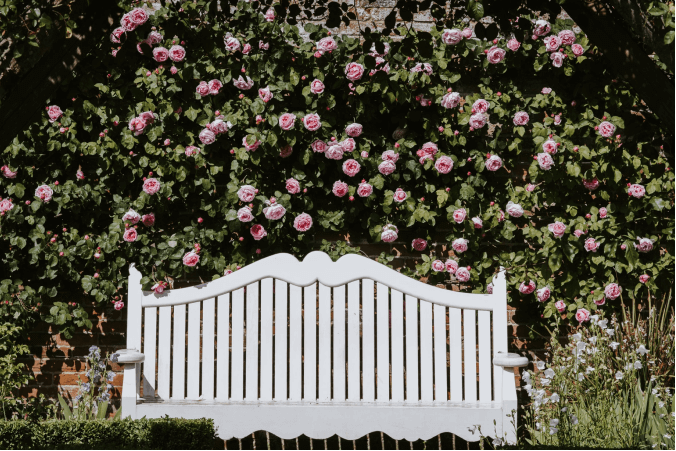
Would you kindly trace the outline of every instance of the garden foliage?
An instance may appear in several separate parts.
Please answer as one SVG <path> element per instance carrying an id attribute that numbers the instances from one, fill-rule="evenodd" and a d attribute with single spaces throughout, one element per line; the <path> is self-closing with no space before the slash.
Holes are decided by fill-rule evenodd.
<path id="1" fill-rule="evenodd" d="M 542 302 L 543 317 L 574 312 L 617 306 L 622 298 L 664 293 L 674 282 L 673 172 L 662 150 L 662 126 L 628 86 L 613 79 L 591 43 L 570 20 L 523 17 L 517 34 L 490 41 L 475 39 L 466 23 L 424 32 L 399 27 L 392 39 L 366 32 L 362 42 L 307 23 L 305 41 L 298 28 L 279 21 L 273 8 L 263 14 L 241 1 L 230 22 L 211 21 L 201 1 L 128 6 L 120 27 L 77 67 L 77 78 L 50 101 L 36 121 L 0 153 L 1 314 L 10 319 L 29 318 L 38 312 L 48 321 L 64 326 L 91 327 L 84 310 L 77 302 L 52 302 L 61 295 L 83 292 L 96 301 L 123 309 L 128 265 L 133 262 L 144 275 L 144 288 L 160 291 L 173 280 L 189 276 L 212 280 L 275 252 L 288 252 L 300 257 L 315 248 L 314 234 L 325 231 L 349 233 L 350 238 L 399 243 L 422 256 L 418 267 L 402 271 L 436 284 L 454 276 L 477 292 L 485 292 L 497 268 L 507 267 L 510 297 Z M 440 239 L 454 249 L 452 256 L 436 254 L 427 243 Z"/>

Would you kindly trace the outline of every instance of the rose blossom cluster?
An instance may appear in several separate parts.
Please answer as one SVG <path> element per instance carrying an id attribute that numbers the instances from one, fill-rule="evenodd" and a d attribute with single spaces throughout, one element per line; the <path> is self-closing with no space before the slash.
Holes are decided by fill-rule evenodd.
<path id="1" fill-rule="evenodd" d="M 153 112 L 147 111 L 142 113 L 137 117 L 130 120 L 128 127 L 130 131 L 133 131 L 135 136 L 143 134 L 147 126 L 153 124 L 156 118 L 156 116 Z"/>

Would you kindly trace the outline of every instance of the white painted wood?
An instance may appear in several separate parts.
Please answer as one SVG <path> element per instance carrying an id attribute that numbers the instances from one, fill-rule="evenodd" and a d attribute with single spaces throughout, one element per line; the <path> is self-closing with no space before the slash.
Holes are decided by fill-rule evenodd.
<path id="1" fill-rule="evenodd" d="M 279 280 L 275 280 L 275 319 L 275 373 L 274 378 L 275 387 L 274 398 L 278 401 L 282 401 L 288 399 L 287 384 L 287 373 L 288 369 L 287 360 L 287 335 L 288 319 L 287 315 L 288 295 L 288 283 Z"/>
<path id="2" fill-rule="evenodd" d="M 344 285 L 333 288 L 333 375 L 332 396 L 333 402 L 345 401 L 346 397 L 345 393 L 346 379 L 345 348 L 346 301 L 345 293 L 347 286 Z"/>
<path id="3" fill-rule="evenodd" d="M 491 365 L 491 347 L 490 324 L 490 311 L 478 311 L 478 340 L 479 350 L 478 354 L 479 364 L 479 400 L 482 402 L 487 402 L 492 400 L 491 385 L 491 374 L 492 370 Z"/>
<path id="4" fill-rule="evenodd" d="M 214 373 L 215 335 L 215 318 L 216 314 L 215 307 L 216 300 L 213 298 L 203 301 L 202 342 L 202 383 L 201 398 L 207 400 L 214 399 L 214 384 L 215 386 Z"/>
<path id="5" fill-rule="evenodd" d="M 348 284 L 348 309 L 347 313 L 348 343 L 347 353 L 348 379 L 348 395 L 347 399 L 350 401 L 359 401 L 361 397 L 360 347 L 360 282 L 356 281 Z"/>
<path id="6" fill-rule="evenodd" d="M 331 288 L 319 283 L 319 288 L 318 343 L 318 398 L 319 402 L 329 402 L 331 399 L 331 359 L 332 355 L 331 350 Z"/>
<path id="7" fill-rule="evenodd" d="M 420 305 L 420 396 L 422 402 L 432 402 L 434 398 L 433 391 L 433 343 L 432 304 L 421 300 Z"/>
<path id="8" fill-rule="evenodd" d="M 170 396 L 171 358 L 171 336 L 172 306 L 159 307 L 158 353 L 158 382 L 157 391 L 158 397 L 162 400 L 169 400 Z"/>
<path id="9" fill-rule="evenodd" d="M 303 400 L 308 401 L 315 401 L 317 398 L 317 352 L 316 344 L 317 336 L 317 290 L 316 283 L 304 288 L 304 313 L 303 317 L 304 323 L 303 364 Z"/>
<path id="10" fill-rule="evenodd" d="M 389 329 L 390 321 L 389 298 L 389 290 L 387 286 L 381 283 L 377 283 L 377 309 L 376 313 L 377 319 L 377 351 L 376 355 L 377 363 L 377 376 L 376 380 L 377 396 L 376 400 L 379 402 L 388 402 L 390 399 L 390 358 L 389 353 L 390 349 L 389 342 Z"/>
<path id="11" fill-rule="evenodd" d="M 257 282 L 248 285 L 246 288 L 246 321 L 245 325 L 246 329 L 245 356 L 246 361 L 245 378 L 245 400 L 250 401 L 257 400 L 259 396 L 258 389 L 259 349 L 259 285 Z"/>
<path id="12" fill-rule="evenodd" d="M 403 293 L 396 290 L 391 290 L 391 401 L 400 403 L 404 401 L 404 322 Z"/>
<path id="13" fill-rule="evenodd" d="M 186 311 L 187 305 L 174 305 L 173 320 L 173 336 L 172 359 L 173 364 L 172 375 L 172 399 L 180 400 L 185 398 L 185 378 L 186 356 Z"/>
<path id="14" fill-rule="evenodd" d="M 260 401 L 272 401 L 273 397 L 273 311 L 274 307 L 273 290 L 273 278 L 266 278 L 261 280 L 261 290 L 260 313 L 261 317 L 260 326 Z"/>
<path id="15" fill-rule="evenodd" d="M 232 326 L 232 347 L 231 386 L 231 392 L 230 399 L 237 401 L 244 400 L 244 301 L 244 289 L 242 288 L 233 292 L 231 297 L 232 309 L 232 316 L 231 320 Z"/>
<path id="16" fill-rule="evenodd" d="M 226 294 L 218 297 L 217 314 L 218 316 L 216 368 L 217 377 L 216 388 L 216 396 L 218 400 L 223 401 L 229 398 L 229 390 L 230 378 L 229 376 L 230 368 L 229 364 L 230 360 L 230 294 Z"/>
<path id="17" fill-rule="evenodd" d="M 418 338 L 418 300 L 410 295 L 405 295 L 406 313 L 406 401 L 416 403 L 420 400 L 418 381 L 418 361 L 419 355 Z"/>
<path id="18" fill-rule="evenodd" d="M 375 291 L 374 281 L 370 279 L 363 279 L 362 282 L 362 379 L 362 400 L 369 402 L 375 401 L 375 316 L 374 305 Z"/>
<path id="19" fill-rule="evenodd" d="M 127 333 L 127 349 L 132 350 L 141 351 L 142 337 L 142 321 L 143 311 L 142 300 L 143 296 L 141 282 L 142 276 L 133 263 L 129 266 L 128 289 L 127 322 L 128 326 Z M 136 402 L 140 395 L 141 364 L 125 365 L 125 374 L 127 377 L 127 389 L 125 393 L 123 386 L 123 394 L 122 407 L 130 416 L 135 417 L 136 413 Z"/>
<path id="20" fill-rule="evenodd" d="M 290 298 L 289 317 L 290 321 L 289 334 L 289 400 L 294 401 L 300 401 L 302 398 L 302 338 L 303 329 L 302 310 L 303 309 L 302 288 L 295 285 L 290 285 Z"/>
<path id="21" fill-rule="evenodd" d="M 463 384 L 462 351 L 462 313 L 460 309 L 453 308 L 449 308 L 449 322 L 450 344 L 450 370 L 451 402 L 461 402 L 463 399 Z"/>
<path id="22" fill-rule="evenodd" d="M 200 389 L 200 337 L 201 303 L 192 303 L 188 305 L 188 328 L 187 385 L 187 394 L 186 399 L 194 400 L 199 399 Z"/>
<path id="23" fill-rule="evenodd" d="M 477 371 L 476 368 L 477 364 L 476 351 L 476 311 L 469 309 L 463 309 L 463 327 L 464 349 L 464 391 L 465 395 L 464 400 L 469 402 L 473 402 L 477 400 L 476 375 Z"/>
<path id="24" fill-rule="evenodd" d="M 143 352 L 146 358 L 143 364 L 143 394 L 144 399 L 152 399 L 155 397 L 156 379 L 156 359 L 157 337 L 157 307 L 152 307 L 144 309 L 144 335 Z"/>
<path id="25" fill-rule="evenodd" d="M 435 402 L 445 402 L 448 400 L 447 391 L 447 363 L 446 340 L 446 308 L 441 305 L 433 305 L 434 329 L 434 346 L 435 398 Z"/>

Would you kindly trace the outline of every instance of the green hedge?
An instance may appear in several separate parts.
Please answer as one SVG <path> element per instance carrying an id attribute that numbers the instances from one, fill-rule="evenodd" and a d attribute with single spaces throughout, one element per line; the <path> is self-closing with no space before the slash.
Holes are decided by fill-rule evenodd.
<path id="1" fill-rule="evenodd" d="M 213 449 L 216 436 L 212 419 L 185 420 L 166 417 L 159 419 L 149 419 L 110 421 L 105 420 L 83 421 L 50 421 L 35 423 L 24 421 L 0 421 L 0 449 Z"/>

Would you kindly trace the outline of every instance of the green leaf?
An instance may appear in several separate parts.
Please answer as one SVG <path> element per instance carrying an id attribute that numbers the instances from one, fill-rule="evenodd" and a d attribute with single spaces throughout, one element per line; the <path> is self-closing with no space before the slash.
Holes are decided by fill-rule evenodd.
<path id="1" fill-rule="evenodd" d="M 560 250 L 556 249 L 554 252 L 550 253 L 548 260 L 548 265 L 552 272 L 554 272 L 560 269 L 562 262 L 562 255 Z"/>
<path id="2" fill-rule="evenodd" d="M 58 399 L 62 409 L 62 413 L 63 413 L 65 419 L 68 420 L 72 419 L 72 412 L 64 398 L 60 395 L 62 394 L 57 394 Z"/>

